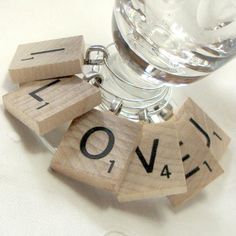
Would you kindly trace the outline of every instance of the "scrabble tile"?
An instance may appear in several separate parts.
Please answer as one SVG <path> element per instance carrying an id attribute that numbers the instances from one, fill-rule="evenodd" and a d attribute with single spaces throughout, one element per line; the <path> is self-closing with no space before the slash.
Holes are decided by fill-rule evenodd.
<path id="1" fill-rule="evenodd" d="M 38 81 L 29 83 L 24 85 L 19 89 L 4 96 L 3 97 L 3 101 L 6 109 L 18 119 L 38 134 L 42 135 L 50 131 L 66 122 L 71 120 L 87 112 L 101 103 L 101 97 L 100 90 L 75 76 L 63 78 L 58 79 Z"/>
<path id="2" fill-rule="evenodd" d="M 160 197 L 172 194 L 182 193 L 187 191 L 185 176 L 176 129 L 174 122 L 166 122 L 158 124 L 148 124 L 143 126 L 143 131 L 140 143 L 128 168 L 127 173 L 122 183 L 117 197 L 119 201 L 123 202 L 143 199 L 153 197 Z"/>
<path id="3" fill-rule="evenodd" d="M 227 148 L 230 142 L 230 139 L 228 135 L 203 111 L 194 101 L 189 98 L 188 98 L 177 114 L 176 117 L 178 119 L 184 118 L 190 121 L 190 122 L 195 128 L 198 132 L 199 135 L 208 148 L 209 147 L 212 153 L 217 160 L 223 155 Z"/>
<path id="4" fill-rule="evenodd" d="M 223 170 L 219 164 L 211 153 L 209 149 L 198 135 L 196 130 L 189 121 L 184 120 L 180 120 L 176 122 L 176 129 L 177 127 L 180 142 L 179 143 L 181 149 L 182 159 L 184 167 L 188 191 L 185 193 L 177 195 L 173 195 L 168 197 L 173 207 L 179 206 L 188 201 L 197 195 L 200 191 L 223 173 Z"/>
<path id="5" fill-rule="evenodd" d="M 76 180 L 81 181 L 90 185 L 107 190 L 116 192 L 119 188 L 121 182 L 124 176 L 127 171 L 128 165 L 131 159 L 140 139 L 142 131 L 142 127 L 140 124 L 132 122 L 126 119 L 120 118 L 109 112 L 103 112 L 94 110 L 74 120 L 71 125 L 68 131 L 65 135 L 51 163 L 51 168 L 59 172 Z"/>
<path id="6" fill-rule="evenodd" d="M 83 64 L 85 47 L 83 36 L 76 36 L 74 37 L 64 38 L 19 45 L 16 52 L 12 62 L 10 66 L 9 72 L 13 82 L 18 83 L 30 82 L 30 81 L 61 77 L 73 75 L 80 72 Z"/>

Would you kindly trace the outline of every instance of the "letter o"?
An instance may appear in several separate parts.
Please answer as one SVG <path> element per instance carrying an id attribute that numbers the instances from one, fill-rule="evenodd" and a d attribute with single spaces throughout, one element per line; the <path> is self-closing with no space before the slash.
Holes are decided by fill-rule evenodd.
<path id="1" fill-rule="evenodd" d="M 112 131 L 107 128 L 103 127 L 94 127 L 86 132 L 82 138 L 80 144 L 80 149 L 84 156 L 90 159 L 99 159 L 103 158 L 108 155 L 111 151 L 113 147 L 115 142 L 115 138 L 113 133 L 112 132 Z M 87 151 L 86 146 L 87 141 L 90 136 L 91 135 L 97 131 L 101 131 L 105 132 L 108 136 L 109 139 L 108 144 L 104 151 L 102 151 L 101 153 L 94 155 L 95 154 L 91 154 Z"/>

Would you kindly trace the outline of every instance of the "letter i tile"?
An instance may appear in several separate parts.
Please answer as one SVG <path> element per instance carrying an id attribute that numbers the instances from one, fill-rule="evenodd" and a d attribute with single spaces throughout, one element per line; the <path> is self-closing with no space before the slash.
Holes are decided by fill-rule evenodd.
<path id="1" fill-rule="evenodd" d="M 51 163 L 51 168 L 58 172 L 77 180 L 99 188 L 111 191 L 118 191 L 121 183 L 127 171 L 128 165 L 138 144 L 141 137 L 142 129 L 142 125 L 120 118 L 109 112 L 102 112 L 95 110 L 93 110 L 88 113 L 74 120 L 65 135 Z"/>

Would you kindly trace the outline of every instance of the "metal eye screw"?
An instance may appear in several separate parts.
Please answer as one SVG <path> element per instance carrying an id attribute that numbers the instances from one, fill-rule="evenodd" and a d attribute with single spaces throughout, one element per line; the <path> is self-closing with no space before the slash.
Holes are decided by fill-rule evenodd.
<path id="1" fill-rule="evenodd" d="M 108 53 L 106 48 L 104 46 L 100 45 L 94 45 L 90 47 L 89 47 L 86 52 L 85 57 L 84 63 L 88 65 L 100 65 L 104 64 L 104 59 L 108 57 Z M 91 59 L 91 53 L 93 52 L 102 53 L 102 55 L 101 59 Z"/>
<path id="2" fill-rule="evenodd" d="M 119 115 L 120 111 L 121 112 L 123 104 L 122 100 L 119 98 L 117 98 L 113 100 L 110 106 L 110 109 L 108 109 L 116 115 Z"/>

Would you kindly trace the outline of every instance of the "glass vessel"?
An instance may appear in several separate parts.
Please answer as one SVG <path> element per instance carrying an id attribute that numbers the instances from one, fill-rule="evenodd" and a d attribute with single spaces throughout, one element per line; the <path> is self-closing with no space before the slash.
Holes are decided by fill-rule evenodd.
<path id="1" fill-rule="evenodd" d="M 97 45 L 88 48 L 85 57 L 85 64 L 84 71 L 85 79 L 101 88 L 103 98 L 101 108 L 105 110 L 110 110 L 131 120 L 137 121 L 142 120 L 149 122 L 158 122 L 169 119 L 173 113 L 173 102 L 171 98 L 172 87 L 192 83 L 206 76 L 225 64 L 236 55 L 236 0 L 137 0 L 116 0 L 113 15 L 112 28 L 114 43 L 105 47 Z M 39 138 L 53 154 L 56 149 L 43 136 Z M 58 131 L 52 135 L 52 141 L 61 136 Z M 62 127 L 61 133 L 68 129 Z"/>
<path id="2" fill-rule="evenodd" d="M 97 60 L 102 52 L 104 64 L 100 63 L 93 66 L 93 72 L 102 74 L 103 80 L 101 86 L 103 98 L 102 108 L 115 110 L 122 115 L 130 119 L 137 120 L 150 120 L 154 116 L 160 116 L 166 120 L 171 112 L 170 100 L 171 98 L 171 88 L 175 86 L 187 84 L 194 82 L 204 77 L 213 72 L 233 58 L 236 53 L 236 0 L 226 0 L 222 1 L 216 0 L 116 0 L 113 15 L 112 29 L 113 33 L 114 43 L 103 49 L 98 51 Z"/>

